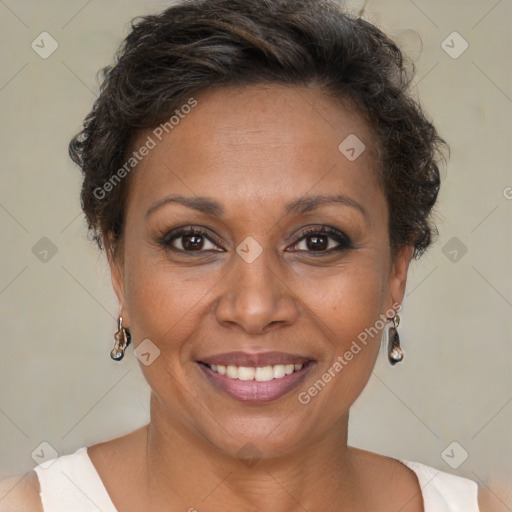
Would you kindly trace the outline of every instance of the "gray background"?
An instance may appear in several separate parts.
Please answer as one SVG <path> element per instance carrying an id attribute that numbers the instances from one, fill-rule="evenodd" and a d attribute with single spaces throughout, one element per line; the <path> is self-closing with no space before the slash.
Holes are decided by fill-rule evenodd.
<path id="1" fill-rule="evenodd" d="M 511 52 L 512 0 L 483 0 L 475 1 L 369 0 L 365 16 L 395 38 L 417 64 L 414 91 L 453 151 L 445 172 L 437 212 L 440 240 L 410 271 L 400 331 L 406 353 L 404 364 L 390 368 L 383 353 L 369 384 L 351 412 L 350 444 L 398 458 L 414 460 L 488 484 L 506 510 L 512 510 L 511 468 L 512 452 L 512 277 L 512 213 L 511 130 L 512 107 Z M 67 158 L 67 144 L 90 109 L 98 91 L 96 72 L 110 61 L 133 16 L 158 11 L 170 3 L 159 1 L 49 1 L 0 0 L 1 67 L 0 74 L 1 144 L 0 229 L 1 243 L 0 288 L 1 355 L 0 362 L 0 478 L 24 472 L 37 464 L 31 455 L 45 441 L 60 455 L 128 432 L 147 422 L 149 392 L 131 348 L 121 364 L 110 361 L 117 306 L 105 260 L 88 239 L 79 204 L 80 173 Z M 44 60 L 30 45 L 45 30 L 58 42 L 58 49 Z M 470 46 L 458 57 L 464 40 L 450 34 L 456 31 Z M 348 6 L 356 12 L 362 3 L 351 2 Z"/>

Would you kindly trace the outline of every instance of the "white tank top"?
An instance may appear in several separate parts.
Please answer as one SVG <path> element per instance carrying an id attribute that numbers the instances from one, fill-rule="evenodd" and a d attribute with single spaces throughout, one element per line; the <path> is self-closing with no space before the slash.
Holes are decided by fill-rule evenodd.
<path id="1" fill-rule="evenodd" d="M 73 453 L 55 458 L 35 467 L 40 484 L 40 495 L 44 512 L 118 512 L 112 502 L 108 493 L 87 452 L 87 447 L 81 447 Z M 421 488 L 425 512 L 479 512 L 477 499 L 478 489 L 476 482 L 468 479 L 446 473 L 420 463 L 400 460 L 416 474 Z"/>

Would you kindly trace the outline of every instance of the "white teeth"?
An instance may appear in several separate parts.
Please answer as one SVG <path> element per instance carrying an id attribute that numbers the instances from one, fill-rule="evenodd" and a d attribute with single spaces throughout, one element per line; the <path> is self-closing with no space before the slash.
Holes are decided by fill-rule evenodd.
<path id="1" fill-rule="evenodd" d="M 255 380 L 259 382 L 269 381 L 273 379 L 273 367 L 271 366 L 266 366 L 264 367 L 257 367 L 255 373 Z"/>
<path id="2" fill-rule="evenodd" d="M 255 374 L 255 368 L 253 367 L 239 367 L 238 370 L 238 374 L 237 376 L 239 380 L 247 381 L 254 380 Z"/>
<path id="3" fill-rule="evenodd" d="M 273 377 L 276 378 L 281 378 L 285 376 L 286 374 L 285 367 L 286 369 L 285 365 L 277 365 L 273 367 Z"/>
<path id="4" fill-rule="evenodd" d="M 234 379 L 238 377 L 238 367 L 234 366 L 227 366 L 226 371 L 226 375 L 229 377 Z"/>
<path id="5" fill-rule="evenodd" d="M 240 367 L 229 365 L 209 365 L 210 369 L 215 372 L 233 379 L 248 381 L 254 380 L 258 382 L 262 382 L 269 381 L 273 379 L 278 379 L 291 374 L 302 369 L 304 364 L 279 364 L 279 365 L 259 367 Z"/>

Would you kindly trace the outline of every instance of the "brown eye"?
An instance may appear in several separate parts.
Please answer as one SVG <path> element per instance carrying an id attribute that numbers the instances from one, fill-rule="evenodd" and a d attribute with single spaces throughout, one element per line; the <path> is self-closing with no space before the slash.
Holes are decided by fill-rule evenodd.
<path id="1" fill-rule="evenodd" d="M 294 245 L 294 249 L 303 252 L 319 252 L 330 253 L 336 251 L 340 251 L 351 247 L 351 243 L 348 237 L 342 233 L 332 228 L 324 227 L 320 228 L 315 228 L 304 232 L 298 242 Z"/>
<path id="2" fill-rule="evenodd" d="M 185 235 L 177 239 L 182 238 L 181 246 L 182 244 L 183 249 L 188 250 L 200 250 L 204 247 L 205 238 L 201 235 L 192 234 L 190 235 Z"/>
<path id="3" fill-rule="evenodd" d="M 317 236 L 319 235 L 311 235 L 306 238 L 306 245 L 308 249 L 313 250 L 324 250 L 328 248 L 329 244 L 329 237 L 323 235 Z"/>
<path id="4" fill-rule="evenodd" d="M 216 245 L 209 238 L 206 232 L 196 229 L 191 228 L 187 229 L 183 229 L 165 236 L 160 242 L 163 247 L 177 251 L 186 252 L 204 252 L 214 250 L 218 250 Z"/>

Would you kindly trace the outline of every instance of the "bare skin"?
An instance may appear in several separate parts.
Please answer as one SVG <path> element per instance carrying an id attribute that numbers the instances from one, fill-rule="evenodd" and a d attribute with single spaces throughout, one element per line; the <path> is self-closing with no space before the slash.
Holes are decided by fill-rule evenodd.
<path id="1" fill-rule="evenodd" d="M 367 384 L 379 351 L 380 335 L 373 338 L 307 405 L 298 401 L 299 393 L 309 389 L 348 350 L 357 336 L 403 299 L 412 247 L 403 247 L 392 260 L 389 242 L 387 201 L 376 176 L 374 140 L 363 119 L 346 104 L 340 104 L 317 89 L 296 88 L 274 85 L 212 91 L 197 96 L 198 106 L 147 155 L 131 177 L 123 245 L 116 258 L 110 258 L 113 285 L 120 303 L 125 326 L 130 327 L 134 348 L 147 338 L 159 348 L 160 354 L 149 366 L 140 366 L 152 390 L 150 424 L 122 437 L 89 447 L 89 455 L 119 512 L 173 510 L 211 512 L 225 509 L 268 512 L 323 511 L 421 512 L 424 507 L 416 475 L 399 461 L 347 446 L 349 409 Z M 246 403 L 227 395 L 207 380 L 199 362 L 210 356 L 235 350 L 252 352 L 277 351 L 303 355 L 313 364 L 299 387 L 269 403 Z M 156 204 L 170 194 L 190 197 L 205 196 L 218 202 L 224 210 L 223 216 L 197 211 L 176 203 Z M 304 213 L 284 211 L 287 202 L 319 194 L 343 194 L 349 201 L 326 204 Z M 328 249 L 313 250 L 306 244 L 305 229 L 332 226 L 351 240 L 347 245 L 327 234 Z M 206 231 L 197 251 L 183 244 L 183 236 L 170 242 L 169 234 L 186 225 Z M 355 161 L 349 161 L 337 148 L 349 134 L 356 134 L 367 148 Z M 249 264 L 235 250 L 250 235 L 263 251 Z M 243 463 L 239 451 L 249 443 L 257 449 L 258 459 L 250 466 Z M 151 132 L 140 135 L 137 148 Z"/>
<path id="2" fill-rule="evenodd" d="M 298 404 L 297 394 L 319 379 L 365 328 L 374 324 L 380 315 L 402 301 L 412 248 L 406 246 L 392 262 L 389 244 L 387 204 L 373 168 L 375 151 L 369 129 L 358 115 L 317 91 L 274 86 L 215 91 L 198 97 L 198 107 L 143 160 L 131 182 L 122 260 L 111 261 L 112 277 L 126 323 L 136 344 L 150 338 L 161 350 L 161 356 L 142 370 L 153 391 L 147 452 L 151 502 L 155 511 L 172 502 L 178 510 L 235 508 L 276 512 L 301 509 L 386 510 L 384 488 L 376 496 L 379 508 L 374 508 L 375 486 L 365 472 L 366 463 L 347 448 L 348 409 L 366 385 L 377 356 L 380 338 L 367 345 L 308 406 Z M 299 389 L 267 404 L 244 404 L 213 388 L 198 368 L 197 361 L 231 350 L 259 351 L 274 350 L 305 355 L 316 364 Z M 349 237 L 354 248 L 313 256 L 300 235 L 309 227 L 333 226 Z M 171 230 L 190 225 L 206 227 L 210 241 L 203 239 L 203 254 L 184 253 L 183 238 L 173 242 L 182 252 L 163 247 L 158 241 Z M 304 195 L 341 193 L 360 205 L 360 209 L 340 203 L 324 205 L 310 212 L 287 215 L 283 206 Z M 171 203 L 147 213 L 158 201 L 170 194 L 213 197 L 226 211 L 221 218 Z M 337 145 L 352 133 L 367 145 L 367 150 L 353 163 L 340 153 Z M 235 250 L 249 235 L 258 241 L 264 252 L 248 265 Z M 256 465 L 246 469 L 236 455 L 248 442 L 257 447 L 262 457 Z M 395 461 L 389 463 L 409 484 L 407 499 L 420 491 L 414 474 Z M 421 498 L 410 511 L 422 509 Z M 331 238 L 328 248 L 341 245 Z M 129 508 L 131 500 L 118 505 Z"/>

